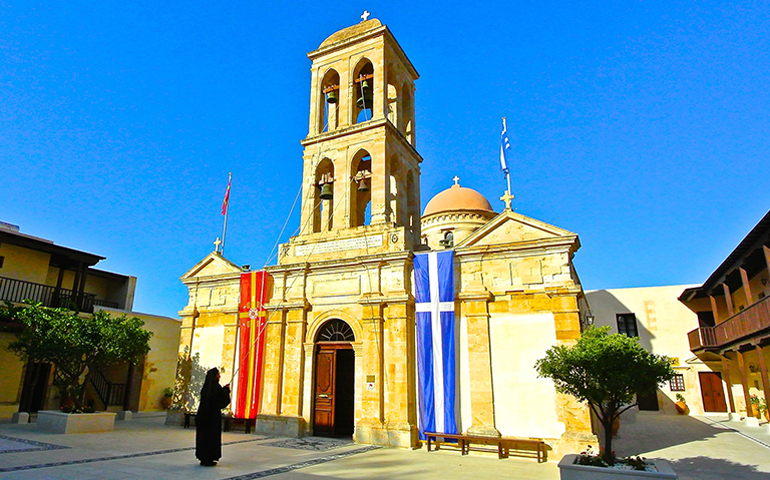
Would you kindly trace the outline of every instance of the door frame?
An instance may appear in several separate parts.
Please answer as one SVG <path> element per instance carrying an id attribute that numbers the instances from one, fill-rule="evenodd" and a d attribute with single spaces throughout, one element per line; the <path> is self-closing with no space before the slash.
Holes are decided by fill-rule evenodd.
<path id="1" fill-rule="evenodd" d="M 334 351 L 334 366 L 333 364 L 334 374 L 333 382 L 334 388 L 334 394 L 332 406 L 332 422 L 331 435 L 335 436 L 335 420 L 337 394 L 336 392 L 337 378 L 336 374 L 337 368 L 337 351 L 342 350 L 349 350 L 354 352 L 354 362 L 355 360 L 355 350 L 353 346 L 353 342 L 316 342 L 314 346 L 312 369 L 311 400 L 311 428 L 314 436 L 316 433 L 315 429 L 316 413 L 316 393 L 317 371 L 317 362 L 319 354 L 323 351 L 325 352 Z M 353 373 L 353 382 L 355 386 L 355 367 Z M 355 405 L 352 406 L 355 410 Z"/>

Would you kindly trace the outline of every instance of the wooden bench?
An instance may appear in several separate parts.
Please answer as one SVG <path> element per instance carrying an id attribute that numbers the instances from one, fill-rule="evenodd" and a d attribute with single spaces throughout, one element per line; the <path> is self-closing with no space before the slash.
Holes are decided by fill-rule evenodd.
<path id="1" fill-rule="evenodd" d="M 459 434 L 449 434 L 433 432 L 425 432 L 427 440 L 427 449 L 429 453 L 434 445 L 436 450 L 439 450 L 441 445 L 452 445 L 460 448 L 462 455 L 467 455 L 472 445 L 497 445 L 498 459 L 507 458 L 512 450 L 517 452 L 528 451 L 526 452 L 534 451 L 539 464 L 540 463 L 547 461 L 547 448 L 545 443 L 542 439 L 532 438 L 497 437 L 479 436 Z M 474 450 L 485 451 L 493 451 L 495 450 L 480 448 L 474 448 Z"/>
<path id="2" fill-rule="evenodd" d="M 225 415 L 222 415 L 222 430 L 226 432 L 230 431 L 233 425 L 244 425 L 244 432 L 247 434 L 251 433 L 251 429 L 253 425 L 254 420 L 251 419 L 237 418 Z M 196 418 L 197 412 L 184 412 L 184 423 L 183 428 L 190 428 L 191 419 Z"/>

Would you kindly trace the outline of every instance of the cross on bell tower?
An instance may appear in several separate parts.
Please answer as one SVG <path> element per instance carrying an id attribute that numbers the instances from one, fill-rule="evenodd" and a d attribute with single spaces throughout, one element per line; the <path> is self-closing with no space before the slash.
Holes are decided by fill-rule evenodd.
<path id="1" fill-rule="evenodd" d="M 301 142 L 304 147 L 304 159 L 301 226 L 299 237 L 325 238 L 324 234 L 335 232 L 336 236 L 363 234 L 376 227 L 393 231 L 386 235 L 406 250 L 420 244 L 419 164 L 422 160 L 415 148 L 414 111 L 414 83 L 419 75 L 389 30 L 376 19 L 369 19 L 369 11 L 364 11 L 361 22 L 333 34 L 307 55 L 312 62 L 310 118 L 308 136 Z"/>

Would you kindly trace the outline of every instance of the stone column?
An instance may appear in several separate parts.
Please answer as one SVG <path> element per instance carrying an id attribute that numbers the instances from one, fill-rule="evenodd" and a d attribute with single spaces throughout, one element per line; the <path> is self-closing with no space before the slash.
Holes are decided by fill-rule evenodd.
<path id="1" fill-rule="evenodd" d="M 269 311 L 265 334 L 265 343 L 262 403 L 261 413 L 272 415 L 278 415 L 281 410 L 282 377 L 284 344 L 285 311 L 281 309 Z"/>
<path id="2" fill-rule="evenodd" d="M 361 416 L 356 425 L 354 440 L 358 443 L 387 445 L 388 439 L 383 427 L 384 413 L 382 368 L 383 360 L 383 332 L 382 305 L 378 303 L 363 304 L 362 315 L 363 336 L 360 358 L 356 350 L 356 369 L 361 366 L 361 376 L 356 379 L 363 377 L 360 386 L 361 390 Z"/>
<path id="3" fill-rule="evenodd" d="M 284 343 L 283 372 L 283 387 L 280 414 L 291 416 L 300 416 L 302 412 L 302 390 L 304 374 L 304 364 L 303 346 L 305 339 L 305 310 L 301 308 L 293 308 L 287 311 L 286 319 Z"/>
<path id="4" fill-rule="evenodd" d="M 389 441 L 388 445 L 402 447 L 412 447 L 418 445 L 418 433 L 416 424 L 415 405 L 412 400 L 414 389 L 414 358 L 412 346 L 414 336 L 414 327 L 408 316 L 408 307 L 406 303 L 394 303 L 387 306 L 384 325 L 384 359 L 383 380 L 385 388 L 385 418 L 387 422 L 385 427 L 388 433 Z"/>
<path id="5" fill-rule="evenodd" d="M 470 373 L 471 406 L 472 410 L 472 425 L 467 428 L 467 433 L 473 435 L 500 437 L 500 433 L 495 426 L 494 403 L 492 376 L 488 302 L 492 300 L 492 295 L 482 285 L 475 291 L 460 293 L 462 318 L 467 322 L 468 352 L 468 361 Z"/>
<path id="6" fill-rule="evenodd" d="M 307 425 L 312 425 L 314 387 L 313 382 L 314 377 L 313 372 L 314 364 L 313 357 L 315 349 L 315 344 L 312 342 L 307 342 L 303 344 L 304 364 L 304 372 L 302 394 L 302 401 L 301 414 Z"/>

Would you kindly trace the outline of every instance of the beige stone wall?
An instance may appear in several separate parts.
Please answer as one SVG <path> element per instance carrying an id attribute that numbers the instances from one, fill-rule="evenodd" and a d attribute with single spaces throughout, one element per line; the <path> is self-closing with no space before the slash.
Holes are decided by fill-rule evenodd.
<path id="1" fill-rule="evenodd" d="M 0 256 L 5 258 L 2 268 L 0 268 L 0 276 L 14 279 L 43 284 L 45 283 L 50 261 L 50 254 L 29 249 L 6 243 L 0 244 Z"/>
<path id="2" fill-rule="evenodd" d="M 0 363 L 3 367 L 3 373 L 0 377 L 0 418 L 9 418 L 18 410 L 23 382 L 25 364 L 14 354 L 6 348 L 16 338 L 14 334 L 5 332 L 0 332 Z"/>
<path id="3" fill-rule="evenodd" d="M 500 218 L 490 221 L 499 223 L 496 229 L 487 231 L 485 226 L 460 243 L 455 252 L 459 267 L 456 283 L 460 300 L 461 356 L 460 388 L 462 429 L 468 433 L 544 438 L 552 449 L 551 458 L 560 458 L 563 454 L 596 442 L 587 406 L 556 392 L 552 381 L 538 377 L 533 365 L 552 345 L 573 343 L 580 336 L 580 310 L 577 302 L 582 290 L 570 261 L 579 244 L 575 235 L 546 236 L 538 241 L 529 240 L 544 235 L 529 232 L 528 226 L 508 226 L 518 219 L 510 215 L 507 220 Z M 526 241 L 496 243 L 500 240 L 499 232 L 518 231 Z"/>
<path id="4" fill-rule="evenodd" d="M 687 333 L 699 327 L 697 315 L 678 300 L 683 291 L 692 285 L 678 285 L 674 286 L 647 287 L 599 290 L 587 292 L 586 296 L 595 319 L 595 326 L 610 326 L 613 334 L 618 332 L 616 314 L 633 313 L 636 317 L 640 344 L 650 352 L 671 357 L 675 360 L 673 365 L 675 373 L 684 375 L 685 392 L 672 392 L 668 383 L 658 387 L 658 398 L 661 411 L 667 414 L 677 414 L 675 406 L 677 393 L 683 395 L 692 414 L 704 414 L 698 372 L 708 372 L 713 370 L 693 355 L 689 348 Z"/>

